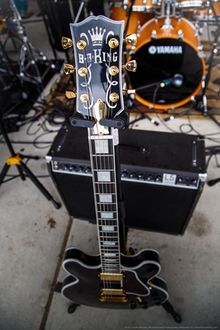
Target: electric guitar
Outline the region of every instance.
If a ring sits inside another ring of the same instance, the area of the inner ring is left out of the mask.
[[[123,21],[114,21],[102,16],[90,16],[80,23],[70,24],[73,41],[66,38],[62,39],[65,49],[73,45],[75,58],[75,68],[68,64],[65,68],[68,74],[76,70],[76,106],[77,114],[72,119],[72,125],[87,127],[91,164],[99,248],[99,256],[90,256],[76,248],[68,248],[65,253],[63,268],[69,274],[63,281],[61,293],[76,304],[100,307],[115,308],[123,308],[146,307],[165,302],[168,298],[165,282],[158,277],[160,270],[159,255],[155,250],[145,249],[136,254],[130,255],[126,253],[122,211],[120,200],[121,198],[119,173],[117,163],[118,127],[123,126],[124,110],[122,86],[122,69]],[[127,63],[126,67],[131,69],[135,68],[135,63]]]

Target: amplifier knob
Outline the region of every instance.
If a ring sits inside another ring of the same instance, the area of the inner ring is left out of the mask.
[[[121,177],[124,178],[128,177],[129,175],[128,176],[128,171],[127,170],[123,170],[121,174]]]
[[[71,164],[69,166],[69,171],[72,172],[75,168],[75,166]]]
[[[150,181],[154,180],[153,179],[153,177],[150,173],[149,175],[147,175],[145,180]]]
[[[84,170],[85,173],[91,173],[91,168],[90,167],[86,167]]]
[[[182,177],[178,177],[177,182],[178,183],[182,184],[183,182],[184,184],[184,178]]]
[[[161,175],[157,175],[155,181],[157,182],[161,182],[162,180],[162,176]]]
[[[144,177],[143,173],[139,173],[138,175],[138,179],[141,180],[145,179],[144,178]]]
[[[79,166],[78,169],[79,172],[84,172],[84,167],[83,166]]]
[[[63,164],[62,166],[63,170],[68,171],[69,169],[69,168],[68,164]]]
[[[197,179],[192,179],[191,181],[191,185],[196,186],[197,184]]]
[[[133,178],[131,179],[137,178],[137,177],[136,173],[132,172],[131,174],[130,172],[129,178]]]

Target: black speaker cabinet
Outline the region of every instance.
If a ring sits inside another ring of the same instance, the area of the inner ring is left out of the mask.
[[[120,145],[120,159],[122,186],[126,216],[125,222],[126,226],[141,229],[178,235],[184,232],[203,188],[206,177],[205,162],[204,141],[196,135],[190,135],[125,129],[120,131],[119,137]],[[95,211],[94,207],[92,181],[87,138],[87,129],[71,127],[65,124],[58,134],[47,156],[49,170],[59,192],[70,215],[80,219],[95,222]]]

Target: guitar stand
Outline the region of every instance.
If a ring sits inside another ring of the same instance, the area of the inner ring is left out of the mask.
[[[182,321],[182,320],[181,316],[177,313],[172,305],[169,301],[167,301],[163,304],[160,305],[164,308],[167,313],[171,314],[171,315],[176,323],[181,323]],[[67,310],[68,312],[68,314],[73,314],[80,305],[73,303],[69,305]],[[143,309],[145,309],[146,308],[144,304]],[[131,309],[135,309],[135,308],[131,306]]]
[[[24,158],[31,159],[40,159],[38,158],[40,157],[23,155],[15,152],[7,133],[3,123],[3,119],[0,119],[0,130],[3,136],[8,148],[11,155],[12,156],[8,157],[2,170],[0,173],[0,187],[3,182],[7,174],[10,167],[11,166],[15,165],[18,171],[19,176],[20,176],[23,181],[26,179],[26,176],[30,178],[30,179],[41,192],[48,200],[49,201],[51,201],[55,208],[58,209],[61,207],[61,204],[54,200],[52,196],[41,183],[33,173],[23,161]]]

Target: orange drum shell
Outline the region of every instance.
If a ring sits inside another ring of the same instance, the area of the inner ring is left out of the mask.
[[[136,52],[143,46],[147,43],[151,41],[152,31],[155,30],[157,34],[156,40],[157,39],[170,38],[177,39],[179,38],[178,31],[182,30],[183,34],[182,40],[189,45],[198,53],[199,41],[197,37],[195,28],[192,23],[188,21],[184,18],[172,18],[171,21],[174,29],[161,29],[164,23],[165,18],[159,18],[157,19],[153,19],[148,22],[142,27],[140,35],[137,42],[137,46],[135,52]],[[201,89],[202,81],[201,82],[192,94],[188,97],[178,102],[171,104],[154,104],[144,99],[137,94],[135,96],[138,101],[142,104],[147,106],[151,108],[153,107],[157,109],[164,110],[170,109],[182,106],[191,100]],[[204,58],[200,57],[202,63],[203,71],[203,76],[205,73],[205,63]]]
[[[217,3],[213,2],[212,4],[213,4],[214,9],[216,13],[216,15],[219,15],[220,17],[220,4],[218,1]]]

